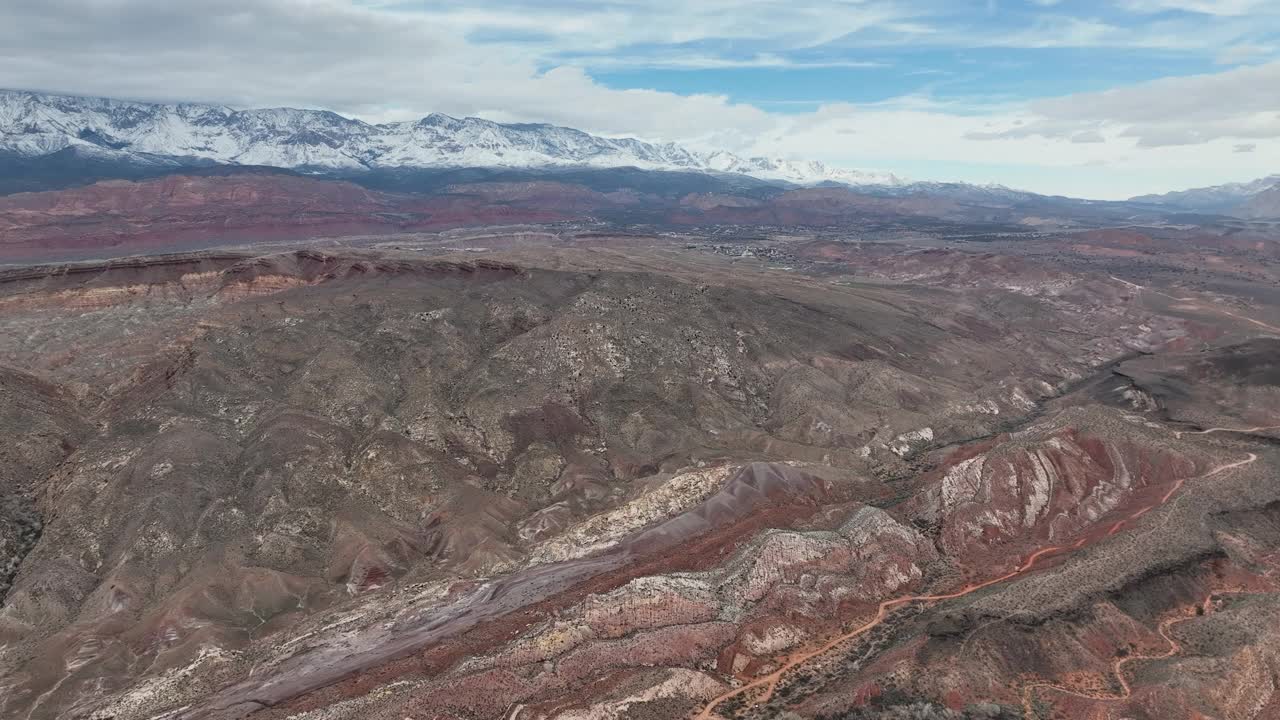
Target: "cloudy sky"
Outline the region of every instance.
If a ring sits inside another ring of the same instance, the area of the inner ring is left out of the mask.
[[[3,0],[0,4],[0,86],[141,99],[211,101],[243,106],[322,107],[369,120],[404,119],[432,112],[569,125],[597,133],[825,162],[843,167],[887,169],[917,179],[994,182],[1038,191],[1101,198],[1244,180],[1280,171],[1280,0],[212,0]]]

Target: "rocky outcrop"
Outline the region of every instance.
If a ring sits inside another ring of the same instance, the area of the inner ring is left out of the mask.
[[[911,502],[922,519],[940,529],[940,540],[947,553],[968,563],[977,562],[1004,544],[1035,540],[1051,545],[1072,542],[1078,535],[1159,488],[1167,488],[1197,473],[1204,462],[1197,454],[1169,450],[1163,431],[1123,419],[1119,414],[1098,416],[1077,411],[1015,435],[993,449],[950,462],[933,474],[935,484]]]

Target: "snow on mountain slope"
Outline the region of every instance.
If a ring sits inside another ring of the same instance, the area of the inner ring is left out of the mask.
[[[783,180],[803,184],[822,182],[835,182],[853,185],[900,185],[904,182],[901,178],[886,172],[841,169],[829,167],[820,162],[786,160],[760,157],[742,158],[731,153],[719,151],[703,155],[707,169],[720,172],[739,173],[761,178]]]
[[[223,106],[187,103],[161,104],[0,90],[0,151],[32,158],[68,149],[142,163],[184,160],[294,168],[351,170],[396,167],[636,167],[644,169],[732,173],[804,184],[835,182],[853,185],[899,185],[903,181],[892,174],[830,168],[818,162],[739,157],[728,152],[696,153],[671,143],[655,144],[628,138],[601,138],[575,129],[542,124],[503,124],[477,118],[455,118],[435,113],[415,122],[371,124],[326,111],[287,109],[237,110]]]
[[[1277,183],[1268,189],[1254,195],[1244,202],[1230,210],[1230,214],[1241,217],[1257,219],[1280,219],[1280,177],[1277,177]]]
[[[1227,184],[1186,190],[1156,195],[1148,195],[1131,198],[1133,202],[1142,202],[1169,206],[1181,209],[1197,211],[1221,211],[1234,208],[1271,189],[1280,185],[1280,174],[1275,174],[1249,182]]]

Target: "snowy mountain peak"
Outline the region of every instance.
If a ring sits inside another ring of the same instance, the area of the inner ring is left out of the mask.
[[[1175,208],[1196,211],[1219,211],[1235,207],[1267,191],[1280,185],[1280,174],[1275,174],[1248,182],[1232,183],[1173,192],[1157,195],[1147,195],[1131,198],[1132,201],[1162,205]]]
[[[904,181],[889,173],[830,168],[819,162],[754,157],[743,158],[727,152],[696,153],[673,143],[654,144],[630,138],[604,138],[571,128],[542,124],[505,124],[472,117],[456,118],[436,112],[411,122],[371,124],[328,111],[281,108],[238,110],[219,105],[191,103],[161,104],[0,89],[0,151],[33,158],[67,150],[139,163],[188,164],[192,162],[345,170],[384,168],[483,167],[624,167],[738,174],[801,184],[832,182],[854,185],[900,185]]]

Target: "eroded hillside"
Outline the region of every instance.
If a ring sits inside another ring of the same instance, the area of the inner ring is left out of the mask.
[[[803,242],[793,252],[816,263],[800,271],[751,264],[681,243],[519,243],[500,251],[460,254],[338,249],[273,253],[216,252],[11,270],[0,278],[0,358],[15,370],[5,381],[6,453],[22,459],[5,482],[7,517],[37,518],[39,530],[2,536],[17,569],[0,614],[3,715],[28,718],[427,717],[487,718],[868,717],[914,712],[946,717],[1181,717],[1171,707],[1219,717],[1260,717],[1276,706],[1272,569],[1280,552],[1280,491],[1275,484],[1273,339],[1239,307],[1223,312],[1207,297],[1166,302],[1124,279],[1000,253]]]

